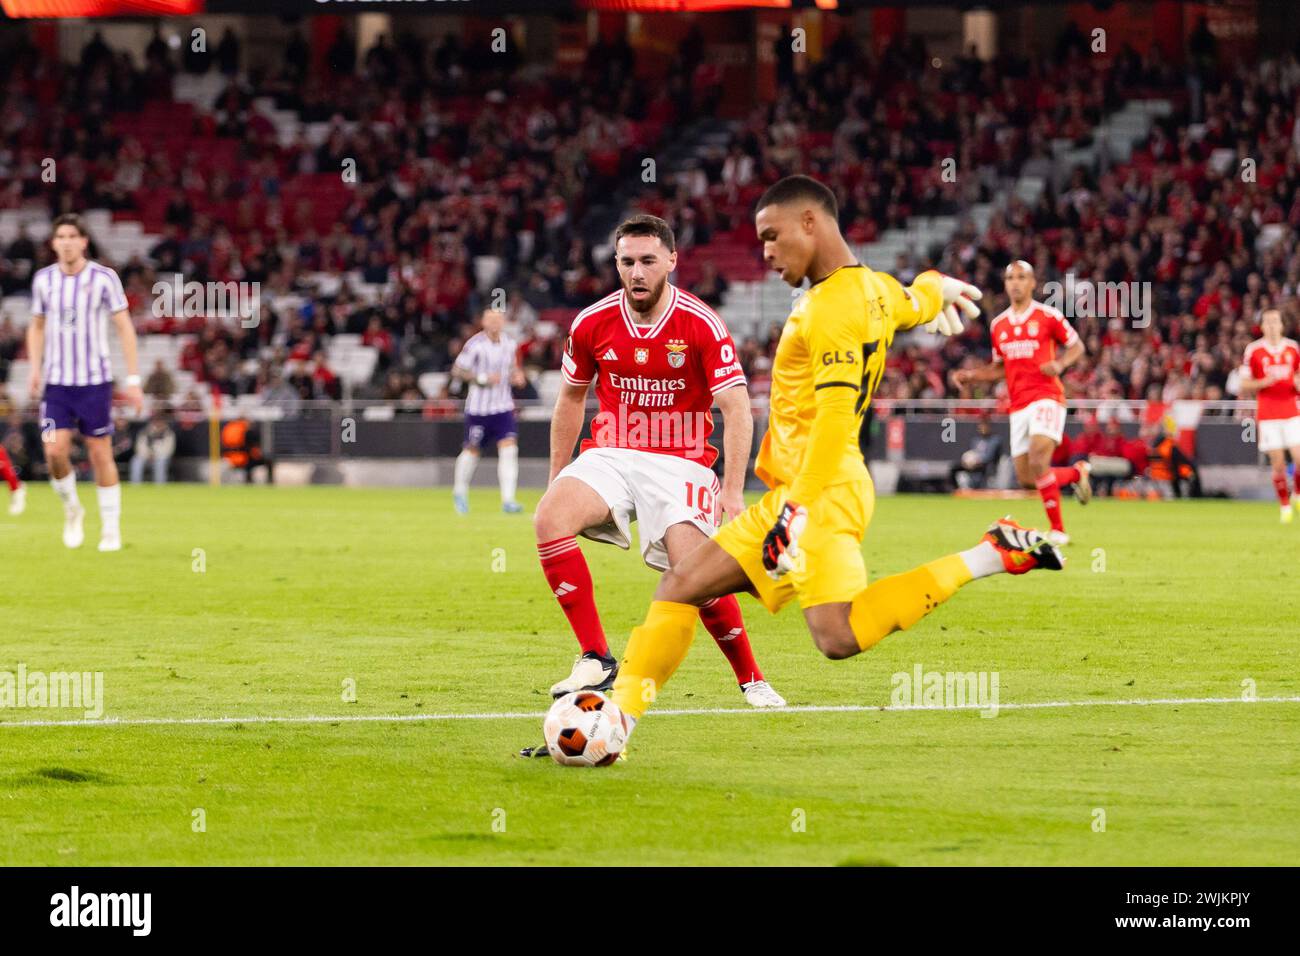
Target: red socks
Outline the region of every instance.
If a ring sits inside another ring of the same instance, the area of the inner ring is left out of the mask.
[[[1283,473],[1274,475],[1273,481],[1280,504],[1285,507],[1290,503],[1290,495],[1287,478],[1284,471]],[[1300,468],[1297,468],[1297,485],[1298,493],[1300,493]]]
[[[594,600],[592,578],[585,558],[574,537],[570,536],[538,544],[538,552],[542,568],[548,583],[566,616],[583,652],[595,652],[604,657],[609,657],[609,650]]]
[[[1052,531],[1064,531],[1063,527],[1060,504],[1061,500],[1057,471],[1075,471],[1077,477],[1077,470],[1071,469],[1050,469],[1036,480],[1036,486],[1042,499],[1045,510],[1050,522]]]
[[[1065,487],[1079,480],[1080,474],[1076,466],[1069,466],[1067,467],[1057,467],[1050,469],[1055,475],[1059,487]]]
[[[586,560],[575,538],[570,536],[538,544],[538,552],[542,569],[550,586],[566,616],[583,652],[594,652],[609,657],[609,650],[594,600],[592,580]],[[754,658],[738,601],[733,594],[709,602],[700,608],[701,620],[730,664],[740,685],[764,678]]]
[[[4,478],[11,492],[17,490],[20,484],[18,477],[6,450],[0,445],[0,477]]]
[[[731,666],[738,682],[743,685],[752,681],[764,679],[756,661],[746,632],[740,606],[734,594],[711,600],[700,607],[700,618]]]

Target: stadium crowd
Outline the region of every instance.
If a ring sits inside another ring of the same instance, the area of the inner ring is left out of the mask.
[[[1294,228],[1300,223],[1300,124],[1295,123],[1300,97],[1300,65],[1290,59],[1205,85],[1201,124],[1189,124],[1189,104],[1160,122],[1130,160],[1094,174],[1076,169],[1067,188],[1029,208],[1013,200],[981,237],[966,237],[946,248],[940,267],[967,276],[986,289],[998,289],[997,273],[1010,260],[1024,257],[1037,265],[1040,281],[1122,283],[1148,298],[1147,315],[1119,314],[1123,309],[1073,310],[1069,301],[1062,306],[1087,344],[1087,358],[1066,374],[1067,389],[1078,398],[1219,399],[1236,393],[1235,373],[1246,345],[1258,335],[1259,314],[1268,306],[1281,307],[1290,322],[1295,322],[1300,263]],[[949,345],[936,360],[910,354],[903,356],[892,384],[896,394],[955,394],[940,372],[970,360],[971,342],[987,347],[978,335]],[[1005,306],[995,298],[990,315]]]
[[[259,391],[289,380],[304,398],[337,395],[337,378],[324,359],[329,338],[340,331],[356,334],[381,353],[374,380],[364,393],[378,398],[411,391],[418,373],[446,368],[484,300],[474,261],[487,256],[500,268],[487,282],[507,288],[524,326],[549,309],[577,310],[617,281],[611,262],[596,263],[581,225],[593,205],[631,178],[636,157],[654,150],[680,116],[692,116],[715,92],[672,79],[647,101],[631,74],[631,50],[624,44],[595,45],[580,76],[524,68],[515,56],[470,53],[453,36],[427,50],[409,35],[393,46],[384,36],[354,64],[343,39],[330,49],[329,76],[310,76],[302,48],[276,74],[238,73],[239,51],[232,37],[218,58],[229,82],[209,111],[195,113],[188,146],[177,160],[122,131],[121,114],[166,97],[178,66],[164,42],[151,43],[142,70],[95,37],[76,64],[47,63],[29,47],[0,66],[0,210],[40,199],[54,212],[102,207],[124,213],[162,206],[162,239],[147,256],[117,263],[139,331],[196,333],[181,362],[202,382],[229,394]],[[154,282],[179,270],[192,281],[261,282],[263,318],[251,332],[215,319],[153,316],[149,309]],[[344,169],[347,160],[357,165],[343,208],[322,234],[311,200],[287,207],[278,201],[295,179]],[[51,259],[42,242],[25,232],[0,251],[0,292],[25,292],[33,272]],[[282,144],[253,102],[262,97],[331,126],[323,142]],[[231,167],[212,168],[200,150],[215,137],[237,138]],[[324,293],[311,279],[319,272],[349,277]],[[60,156],[57,181],[42,181],[42,157]],[[10,361],[22,346],[11,327],[0,346]]]
[[[747,244],[750,270],[761,271],[749,217],[753,201],[767,183],[789,172],[806,171],[833,185],[847,237],[863,243],[914,215],[959,214],[970,204],[1004,194],[1025,163],[1047,157],[1053,138],[1088,144],[1097,123],[1129,97],[1159,95],[1176,105],[1127,162],[1075,170],[1063,189],[1048,188],[1033,206],[1012,197],[980,234],[967,222],[948,245],[896,263],[872,263],[907,278],[931,264],[985,288],[988,318],[1005,307],[999,272],[1013,258],[1034,262],[1040,283],[1065,280],[1139,284],[1150,293],[1149,323],[1064,308],[1087,344],[1087,356],[1065,376],[1071,395],[1098,398],[1220,398],[1233,392],[1233,372],[1263,306],[1280,303],[1292,321],[1300,264],[1299,123],[1300,67],[1293,57],[1228,76],[1203,69],[1194,87],[1159,55],[1124,51],[1099,64],[1073,31],[1042,61],[962,57],[938,69],[917,37],[873,57],[843,34],[819,63],[797,70],[784,43],[777,43],[778,96],[735,125],[725,145],[702,149],[655,184],[640,184],[639,161],[717,107],[719,82],[697,42],[683,44],[673,67],[648,99],[634,77],[635,53],[624,43],[594,45],[580,77],[540,70],[508,55],[473,54],[451,37],[432,47],[382,37],[358,59],[346,35],[329,50],[327,75],[312,74],[305,41],[295,36],[278,72],[241,71],[239,43],[227,36],[213,59],[174,56],[161,40],[150,45],[142,68],[95,38],[75,65],[46,62],[29,47],[0,69],[0,209],[43,198],[52,210],[162,208],[162,239],[147,257],[118,263],[141,331],[195,333],[179,362],[208,388],[283,399],[339,396],[342,384],[327,355],[331,336],[348,331],[379,352],[374,377],[357,396],[421,400],[419,373],[447,369],[489,287],[502,287],[524,335],[520,359],[530,370],[557,368],[565,322],[617,282],[590,212],[634,183],[627,205],[663,216],[675,227],[685,263],[682,281],[714,305],[725,301],[729,278],[712,251]],[[228,79],[211,110],[195,112],[189,150],[153,153],[120,122],[119,114],[167,97],[175,73],[214,65]],[[262,282],[263,320],[252,330],[228,321],[152,316],[148,308],[152,283],[178,269],[189,279]],[[883,399],[958,396],[949,373],[988,354],[985,323],[938,348],[914,340],[897,348],[879,393]],[[281,204],[294,180],[339,169],[352,157],[358,172],[324,229],[310,198]],[[0,252],[0,291],[21,291],[50,253],[25,232]],[[260,96],[331,126],[323,141],[281,143],[254,103]],[[759,392],[774,349],[777,330],[738,342],[741,359]],[[230,168],[205,166],[198,145],[231,136],[239,143]],[[0,317],[0,366],[23,352],[18,328]],[[41,182],[41,156],[62,156],[57,183]],[[322,272],[347,278],[326,288],[313,281]],[[479,276],[475,264],[487,260],[496,273]]]

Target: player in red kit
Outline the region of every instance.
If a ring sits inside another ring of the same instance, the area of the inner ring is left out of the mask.
[[[590,571],[575,536],[630,548],[630,522],[637,521],[644,563],[662,573],[715,532],[724,511],[731,518],[744,511],[743,485],[751,451],[753,427],[746,381],[731,336],[720,319],[700,300],[666,281],[677,264],[674,235],[665,221],[640,214],[624,222],[615,233],[615,256],[622,287],[580,313],[572,324],[562,362],[564,384],[552,416],[549,488],[536,509],[535,526],[542,569],[583,650],[570,675],[550,688],[553,696],[583,689],[609,689],[619,668],[609,649],[595,604]],[[746,700],[755,707],[780,707],[786,702],[767,684],[753,656],[738,603],[730,594],[706,605],[700,617],[729,661]],[[724,478],[720,484],[711,467],[719,453],[707,442],[713,428],[712,407],[716,401],[724,420]],[[575,461],[569,459],[583,425],[586,396],[594,379],[600,409]]]
[[[1007,265],[1004,278],[1011,306],[990,323],[994,362],[982,368],[959,370],[952,376],[959,388],[973,382],[994,382],[1005,374],[1010,401],[1011,449],[1017,478],[1022,488],[1037,488],[1052,527],[1047,539],[1058,546],[1070,543],[1061,518],[1061,488],[1072,484],[1077,501],[1086,505],[1091,497],[1090,466],[1085,460],[1069,467],[1051,467],[1052,455],[1062,439],[1066,416],[1065,393],[1060,377],[1064,370],[1084,356],[1084,347],[1077,333],[1060,312],[1032,299],[1036,283],[1033,267],[1022,259]]]
[[[1300,404],[1297,400],[1297,381],[1300,370],[1300,347],[1295,340],[1284,337],[1282,316],[1278,309],[1268,309],[1261,316],[1262,337],[1248,345],[1244,353],[1240,387],[1242,395],[1257,394],[1258,448],[1269,456],[1274,486],[1280,503],[1282,523],[1291,523],[1295,509],[1300,511]],[[1296,467],[1294,493],[1288,487],[1285,459],[1288,450]]]

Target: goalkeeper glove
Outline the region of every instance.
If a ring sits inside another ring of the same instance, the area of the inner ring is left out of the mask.
[[[762,548],[762,558],[763,564],[770,578],[778,580],[794,568],[796,559],[800,556],[796,541],[805,528],[808,516],[805,508],[792,501],[786,501],[775,524],[765,537]]]
[[[971,320],[979,316],[981,310],[973,303],[982,299],[982,293],[977,287],[958,279],[948,276],[942,276],[940,286],[942,305],[937,317],[924,327],[927,331],[948,336],[960,334],[963,329],[961,318],[962,312]]]

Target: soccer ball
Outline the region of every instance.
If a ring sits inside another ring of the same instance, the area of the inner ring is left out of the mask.
[[[544,720],[544,735],[549,753],[556,762],[568,766],[605,766],[616,760],[624,748],[626,737],[621,710],[608,698],[598,691],[579,691],[566,694],[554,702]]]

